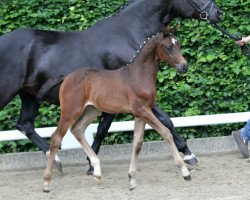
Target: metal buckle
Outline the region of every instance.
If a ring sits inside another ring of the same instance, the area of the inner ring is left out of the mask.
[[[208,15],[207,11],[202,11],[200,14],[200,18],[204,20],[207,20],[208,22]]]

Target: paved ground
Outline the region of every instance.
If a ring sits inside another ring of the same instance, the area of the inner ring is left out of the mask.
[[[192,181],[188,182],[182,178],[180,172],[174,163],[172,159],[162,157],[151,160],[141,160],[139,164],[139,171],[137,175],[138,187],[132,192],[128,190],[128,183],[127,174],[129,161],[106,163],[102,163],[102,172],[103,176],[101,182],[97,183],[92,176],[86,176],[87,166],[73,165],[64,166],[64,170],[62,178],[58,173],[54,173],[54,178],[51,184],[51,191],[48,195],[42,192],[43,178],[44,169],[39,169],[22,171],[0,172],[0,199],[13,200],[40,200],[44,199],[63,200],[76,200],[83,199],[90,200],[94,199],[109,200],[151,200],[160,200],[164,199],[173,200],[233,200],[250,200],[250,161],[239,159],[238,155],[234,153],[229,154],[216,154],[198,157],[199,161],[199,165],[191,171]]]

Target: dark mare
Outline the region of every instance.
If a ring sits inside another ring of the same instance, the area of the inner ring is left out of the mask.
[[[163,29],[163,26],[167,24],[176,17],[204,19],[212,21],[215,23],[219,21],[222,13],[218,7],[210,0],[134,0],[115,15],[104,19],[84,31],[68,32],[50,31],[34,29],[18,29],[0,37],[0,68],[1,72],[0,77],[0,110],[14,98],[14,96],[19,95],[21,100],[21,109],[19,117],[17,121],[17,129],[23,133],[36,145],[45,153],[49,150],[49,144],[38,135],[34,129],[34,122],[37,115],[40,104],[37,99],[38,92],[43,88],[48,94],[41,100],[59,105],[58,91],[59,93],[59,85],[46,91],[47,85],[50,86],[51,81],[55,80],[83,66],[93,66],[97,68],[116,69],[131,62],[137,52],[148,38],[156,34]],[[185,155],[184,160],[188,163],[193,164],[198,163],[196,159],[180,136],[177,133],[169,116],[155,104],[152,109],[155,115],[165,126],[169,128],[174,137],[174,141],[179,151]],[[92,146],[95,152],[98,153],[101,143],[107,132],[115,116],[107,113],[103,113],[98,129],[96,138]],[[61,167],[60,162],[58,162],[58,167]]]
[[[187,72],[188,68],[187,63],[181,53],[178,41],[174,38],[174,34],[173,30],[166,28],[162,33],[155,36],[146,43],[131,64],[125,67],[122,67],[116,70],[111,70],[91,68],[81,68],[67,75],[63,81],[60,88],[59,94],[61,113],[57,129],[51,136],[50,152],[47,167],[44,174],[44,183],[43,192],[50,192],[49,186],[52,177],[53,163],[58,149],[64,136],[69,128],[75,137],[79,142],[92,163],[94,170],[93,174],[96,179],[100,181],[101,173],[100,160],[87,142],[83,134],[87,127],[103,112],[115,114],[124,113],[130,113],[135,116],[133,150],[128,174],[130,181],[130,189],[134,189],[136,185],[135,177],[137,170],[138,157],[143,143],[144,129],[146,123],[158,132],[166,142],[170,148],[175,161],[177,165],[180,169],[185,180],[191,180],[190,173],[179,153],[176,146],[173,141],[173,137],[168,128],[163,125],[155,116],[152,111],[152,108],[155,103],[156,95],[156,80],[157,74],[161,61],[168,63],[171,67],[175,68],[181,73]]]

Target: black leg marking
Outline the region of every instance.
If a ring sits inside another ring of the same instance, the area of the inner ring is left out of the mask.
[[[24,94],[20,95],[21,101],[21,109],[19,117],[17,121],[17,129],[27,136],[28,138],[46,154],[47,151],[49,151],[50,145],[42,138],[38,135],[34,129],[34,125],[35,119],[38,113],[39,108],[39,104],[33,96],[29,95],[22,95]],[[60,172],[62,171],[62,167],[60,162],[59,161],[55,161],[55,168]]]

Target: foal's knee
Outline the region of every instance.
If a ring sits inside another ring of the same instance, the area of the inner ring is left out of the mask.
[[[50,147],[53,148],[57,148],[61,145],[62,137],[56,134],[53,134],[51,137],[51,142]]]
[[[173,143],[173,136],[168,129],[167,132],[166,130],[164,134],[165,136],[164,138],[165,140],[168,144]]]

